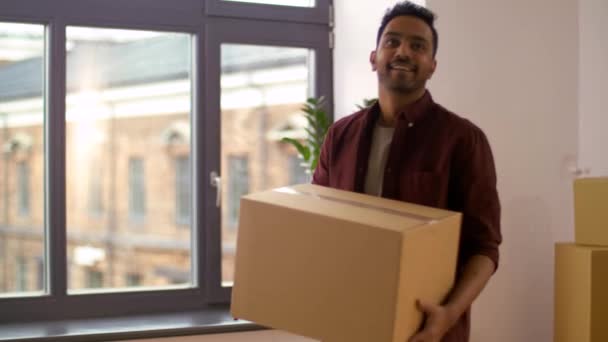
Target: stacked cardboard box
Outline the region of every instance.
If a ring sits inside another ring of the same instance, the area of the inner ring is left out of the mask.
[[[608,342],[608,178],[577,179],[574,183],[575,217],[575,243],[557,243],[555,250],[555,307],[554,334],[556,342]]]
[[[460,230],[461,214],[412,204],[306,184],[253,194],[242,197],[231,312],[235,318],[245,319],[262,325],[328,342],[377,342],[406,341],[421,326],[422,316],[415,304],[417,299],[427,299],[439,303],[447,296],[454,282]]]

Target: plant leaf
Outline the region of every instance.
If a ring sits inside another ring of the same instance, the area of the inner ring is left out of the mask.
[[[310,169],[313,174],[318,164],[319,157],[318,153],[317,155],[314,155],[310,165]]]
[[[298,152],[302,158],[305,162],[308,162],[311,156],[311,152],[309,147],[304,145],[299,141],[295,139],[285,137],[280,140],[287,143],[288,143],[294,146],[298,151]]]

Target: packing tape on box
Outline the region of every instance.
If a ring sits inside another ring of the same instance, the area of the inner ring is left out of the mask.
[[[417,214],[409,213],[401,211],[359,202],[337,198],[335,197],[324,195],[316,193],[299,191],[289,187],[282,187],[284,188],[275,189],[274,191],[287,194],[300,195],[308,196],[321,199],[326,200],[333,202],[345,204],[354,206],[360,208],[369,209],[389,214],[412,219],[424,222],[428,224],[433,224],[437,222],[437,220],[424,216]]]

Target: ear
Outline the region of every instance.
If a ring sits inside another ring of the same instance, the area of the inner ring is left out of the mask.
[[[372,67],[372,71],[377,71],[377,67],[376,60],[377,54],[376,50],[372,50],[370,54],[370,63]]]
[[[431,71],[427,80],[431,79],[437,67],[437,61],[438,60],[434,59],[433,60]]]

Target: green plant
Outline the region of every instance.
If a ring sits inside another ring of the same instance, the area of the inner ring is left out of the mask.
[[[305,128],[307,136],[302,142],[296,139],[290,138],[283,138],[282,141],[291,144],[296,148],[308,171],[312,174],[316,168],[318,163],[321,149],[325,136],[330,125],[330,121],[324,109],[325,103],[324,97],[317,98],[309,98],[301,109],[308,123],[308,127]]]
[[[361,105],[357,105],[357,107],[361,110],[369,107],[373,105],[378,100],[375,98],[371,98],[373,99],[363,99],[363,104]]]

